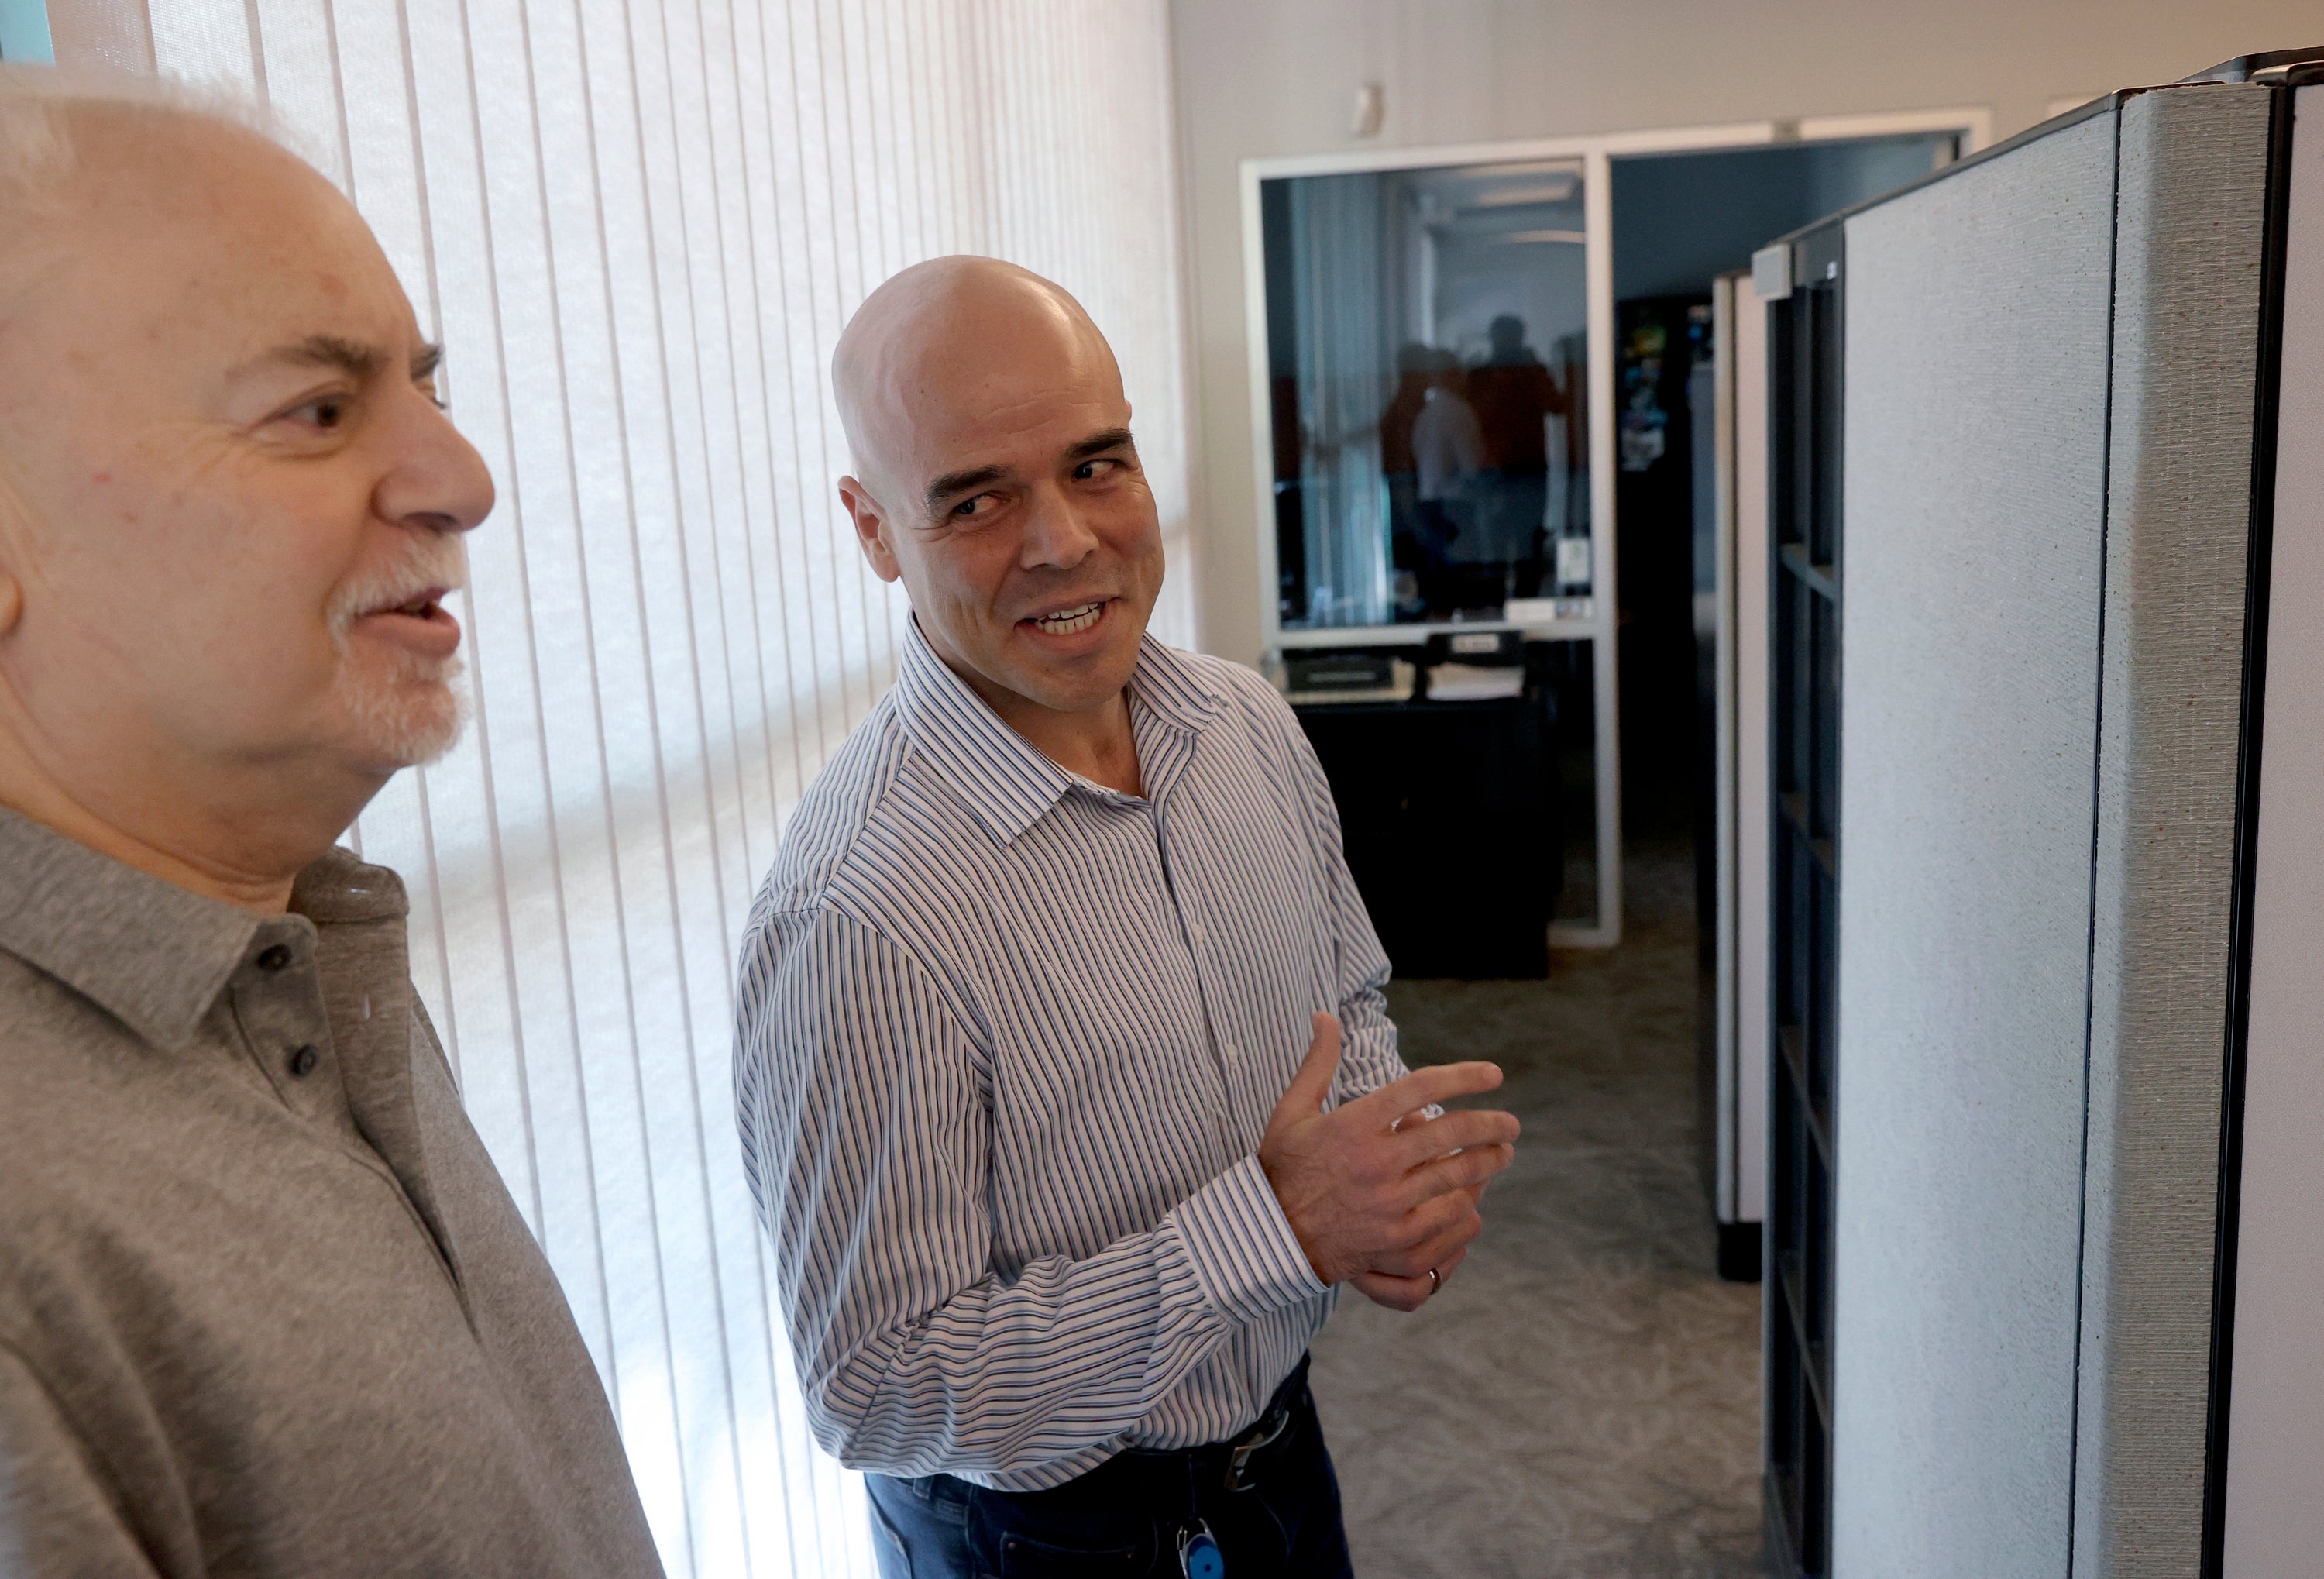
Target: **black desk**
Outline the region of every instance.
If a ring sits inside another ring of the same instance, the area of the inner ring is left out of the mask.
[[[1295,707],[1333,785],[1351,869],[1398,977],[1540,978],[1547,972],[1546,932],[1563,877],[1553,694],[1536,678],[1523,697],[1484,701],[1307,704]]]

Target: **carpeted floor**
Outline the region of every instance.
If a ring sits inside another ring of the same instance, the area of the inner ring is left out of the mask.
[[[1618,951],[1559,953],[1548,982],[1409,982],[1389,989],[1408,1062],[1493,1058],[1508,1076],[1500,1101],[1525,1122],[1517,1159],[1485,1196],[1486,1233],[1444,1292],[1407,1317],[1349,1295],[1314,1350],[1314,1382],[1341,1477],[1359,1579],[1724,1579],[1759,1573],[1759,1289],[1718,1280],[1695,1136],[1693,930],[1688,867],[1667,854],[1633,862],[1626,944]]]

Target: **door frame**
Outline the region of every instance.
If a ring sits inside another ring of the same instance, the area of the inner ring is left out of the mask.
[[[1288,647],[1419,644],[1444,624],[1419,623],[1286,633],[1281,627],[1275,525],[1273,445],[1261,182],[1278,179],[1545,160],[1579,160],[1583,179],[1592,580],[1587,612],[1539,622],[1463,624],[1463,630],[1520,629],[1530,639],[1583,641],[1591,643],[1594,699],[1594,809],[1598,908],[1593,920],[1552,923],[1549,942],[1556,947],[1614,947],[1622,938],[1623,900],[1617,679],[1613,658],[1618,567],[1614,549],[1615,402],[1615,313],[1612,245],[1611,165],[1621,157],[1946,132],[1957,134],[1964,156],[1991,141],[1992,112],[1978,106],[1770,120],[1554,137],[1248,158],[1240,170],[1254,517],[1261,587],[1262,650],[1271,663]]]

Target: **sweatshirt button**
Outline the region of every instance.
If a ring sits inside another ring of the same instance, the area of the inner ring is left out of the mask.
[[[292,1056],[290,1067],[293,1076],[304,1077],[311,1073],[318,1060],[319,1055],[318,1048],[309,1044],[300,1047]]]

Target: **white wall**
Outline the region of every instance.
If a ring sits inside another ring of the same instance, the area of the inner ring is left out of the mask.
[[[1233,658],[1255,660],[1261,642],[1236,171],[1245,157],[1858,112],[1978,106],[1992,109],[1998,137],[2042,120],[2051,101],[2174,78],[2235,54],[2324,43],[2324,12],[2311,0],[2211,0],[2201,5],[2152,0],[1961,0],[1946,6],[1910,6],[1889,0],[1172,0],[1197,352],[1201,440],[1194,525],[1202,645]],[[1352,90],[1368,79],[1385,86],[1387,115],[1379,136],[1360,143],[1348,134]]]

